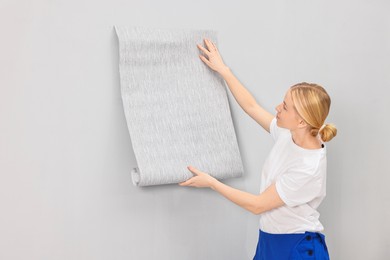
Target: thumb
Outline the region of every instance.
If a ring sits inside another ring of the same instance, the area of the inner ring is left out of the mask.
[[[195,168],[191,166],[186,167],[189,169],[187,170],[189,170],[196,175],[199,175],[199,170],[198,170]]]

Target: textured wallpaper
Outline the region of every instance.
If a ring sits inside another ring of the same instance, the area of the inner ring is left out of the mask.
[[[199,59],[201,53],[196,44],[204,44],[203,39],[208,38],[217,44],[217,32],[210,30],[178,29],[115,26],[119,42],[119,72],[123,105],[128,128],[137,163],[131,171],[134,185],[143,186],[177,183],[184,181],[193,176],[186,166],[191,165],[219,179],[243,176],[243,167],[227,96],[227,87],[223,79]]]

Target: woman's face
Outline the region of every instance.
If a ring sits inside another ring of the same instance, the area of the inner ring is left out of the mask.
[[[302,120],[296,111],[294,107],[292,98],[291,97],[290,89],[289,89],[286,94],[284,99],[283,102],[276,107],[277,115],[276,114],[277,121],[277,125],[280,127],[286,128],[292,130],[296,129],[299,125],[299,124]]]

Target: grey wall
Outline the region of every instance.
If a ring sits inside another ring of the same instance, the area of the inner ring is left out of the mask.
[[[339,134],[328,146],[328,182],[327,197],[319,209],[332,259],[383,259],[389,254],[388,221],[390,217],[388,184],[390,171],[386,160],[390,153],[388,134],[389,127],[390,39],[390,2],[377,0],[315,1],[166,1],[87,1],[1,0],[0,28],[1,36],[0,61],[0,254],[1,259],[193,259],[252,259],[257,241],[258,217],[242,209],[211,190],[168,185],[143,188],[133,187],[129,173],[135,161],[123,111],[119,85],[117,39],[112,25],[132,25],[174,28],[216,29],[219,33],[219,47],[225,61],[261,104],[273,112],[289,86],[300,81],[316,82],[326,87],[334,102],[328,119],[339,127]],[[230,94],[229,98],[245,169],[244,178],[226,180],[227,184],[252,193],[258,193],[262,165],[272,145],[271,138],[244,113]]]

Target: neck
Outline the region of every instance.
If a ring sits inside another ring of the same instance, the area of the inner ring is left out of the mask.
[[[321,148],[321,144],[320,140],[316,137],[312,136],[308,131],[302,129],[297,129],[295,130],[290,130],[292,135],[292,138],[295,144],[303,148],[308,149],[316,149]]]

